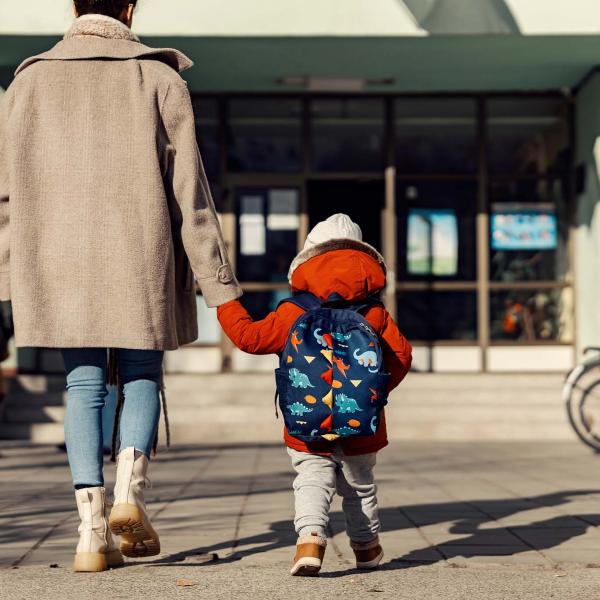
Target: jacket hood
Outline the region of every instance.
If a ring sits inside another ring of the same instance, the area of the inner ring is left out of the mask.
[[[386,279],[384,268],[378,259],[363,250],[346,248],[334,250],[314,256],[297,267],[291,277],[292,291],[305,291],[313,293],[322,300],[326,299],[335,292],[348,301],[358,301],[380,291],[385,287]]]
[[[374,247],[367,243],[362,241],[346,238],[341,238],[337,239],[331,239],[326,241],[304,249],[295,257],[291,264],[288,274],[288,281],[292,284],[293,275],[296,269],[307,261],[317,256],[337,250],[347,249],[354,250],[365,253],[375,259],[379,264],[385,275],[387,269],[384,258]]]
[[[123,60],[148,58],[164,62],[179,73],[193,66],[193,62],[181,52],[175,49],[165,48],[151,48],[141,43],[139,39],[126,25],[115,19],[101,15],[85,15],[76,19],[72,26],[65,35],[63,40],[59,42],[49,51],[26,59],[16,70],[15,76],[36,62],[47,60],[81,60],[102,59]]]

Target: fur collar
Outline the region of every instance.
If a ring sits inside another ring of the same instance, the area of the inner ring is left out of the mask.
[[[65,40],[78,36],[84,36],[88,35],[111,39],[118,39],[136,42],[140,42],[139,38],[124,24],[118,20],[104,15],[96,14],[87,14],[76,19],[71,27],[64,36]]]
[[[377,260],[385,273],[387,272],[385,261],[382,255],[372,246],[365,242],[344,238],[332,239],[301,251],[294,259],[291,264],[288,274],[288,280],[291,284],[293,273],[298,267],[312,258],[330,251],[348,249],[362,251]]]
[[[106,59],[122,60],[137,59],[153,59],[166,63],[176,71],[181,72],[193,66],[193,62],[186,56],[178,50],[167,48],[152,48],[142,44],[129,28],[119,21],[102,15],[87,15],[77,18],[61,42],[60,40],[50,51],[26,59],[15,72],[15,76],[31,65],[43,60],[83,60]]]

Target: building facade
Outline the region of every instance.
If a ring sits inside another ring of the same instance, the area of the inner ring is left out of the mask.
[[[600,77],[595,71],[600,55],[600,8],[594,0],[544,2],[540,0],[390,0],[262,1],[251,6],[242,0],[180,0],[173,12],[163,3],[141,1],[134,28],[148,44],[176,46],[191,56],[197,64],[187,76],[197,117],[198,140],[233,261],[245,290],[244,303],[258,319],[288,294],[286,269],[314,223],[335,212],[346,212],[362,225],[365,239],[383,251],[391,273],[383,299],[415,347],[415,362],[418,369],[437,371],[536,371],[569,369],[585,345],[600,345],[600,324],[596,315],[600,238],[597,208],[600,192],[596,162],[600,124]],[[5,0],[0,7],[0,85],[8,85],[15,67],[25,56],[46,49],[70,23],[70,2],[60,2],[52,15],[42,0],[21,7],[14,0]],[[201,336],[196,345],[169,355],[167,365],[173,372],[272,369],[274,359],[242,355],[222,337],[214,314],[198,297]],[[56,362],[54,353],[27,350],[18,357],[21,369],[52,369]]]

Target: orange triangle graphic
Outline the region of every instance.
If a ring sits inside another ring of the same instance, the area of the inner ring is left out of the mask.
[[[337,434],[324,434],[320,437],[322,437],[328,441],[333,441],[339,438],[339,435]]]
[[[322,402],[325,404],[331,409],[333,405],[333,391],[331,390],[323,397]]]
[[[362,382],[362,380],[351,380],[351,383],[355,386],[353,387],[358,387]]]
[[[313,356],[304,356],[305,360],[310,364],[315,360],[315,357]]]
[[[332,385],[333,373],[333,369],[331,368],[321,374],[321,377],[327,384]]]
[[[326,417],[320,425],[320,429],[323,429],[331,431],[333,423],[333,417],[331,414],[327,417]]]

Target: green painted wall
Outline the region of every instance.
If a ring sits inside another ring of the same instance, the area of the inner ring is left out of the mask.
[[[576,284],[576,316],[578,349],[580,353],[584,347],[590,345],[600,345],[600,304],[599,300],[600,262],[600,75],[595,75],[581,91],[577,99],[576,132],[577,137],[576,152],[576,165],[585,164],[585,190],[577,199],[575,240],[576,246],[575,268]]]
[[[301,37],[278,38],[256,37],[240,38],[148,37],[143,40],[153,46],[175,46],[188,54],[196,62],[195,67],[186,73],[192,91],[294,91],[277,83],[277,78],[310,76],[331,78],[340,77],[378,79],[393,79],[393,85],[368,87],[367,91],[414,92],[500,90],[536,90],[555,89],[575,86],[591,68],[597,65],[600,57],[600,36],[555,37],[551,36],[440,36],[403,38],[367,37],[363,38]],[[2,67],[10,71],[25,57],[49,48],[58,38],[54,36],[0,36],[0,86],[3,82]]]

